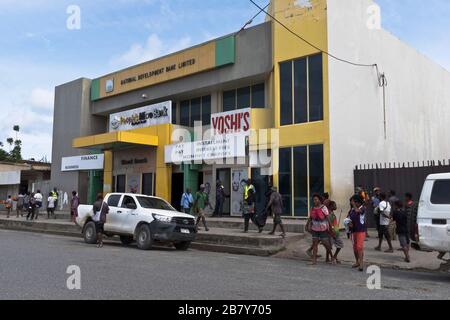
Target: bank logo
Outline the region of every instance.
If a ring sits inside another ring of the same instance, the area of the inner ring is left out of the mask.
[[[121,124],[121,120],[117,117],[114,117],[111,121],[111,125],[112,129],[117,130],[118,130]]]
[[[112,79],[108,80],[106,80],[106,93],[109,93],[114,91],[114,80]]]

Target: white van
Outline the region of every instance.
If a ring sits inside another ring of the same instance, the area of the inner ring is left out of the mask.
[[[434,174],[427,177],[423,188],[419,205],[417,220],[418,226],[420,246],[429,249],[443,253],[450,252],[450,173]]]

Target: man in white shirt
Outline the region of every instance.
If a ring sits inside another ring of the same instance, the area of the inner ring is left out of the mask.
[[[42,206],[43,200],[43,195],[42,195],[40,190],[38,190],[34,196],[35,202],[36,202],[35,215],[35,220],[38,220],[39,215],[39,211]]]
[[[392,253],[394,252],[391,240],[389,233],[389,225],[391,221],[392,217],[391,211],[392,211],[391,206],[387,200],[387,197],[385,193],[380,193],[380,203],[378,207],[378,210],[380,214],[380,218],[379,239],[379,245],[374,249],[381,252],[381,248],[383,241],[383,237],[385,237],[388,243],[389,249],[384,252],[388,253]]]

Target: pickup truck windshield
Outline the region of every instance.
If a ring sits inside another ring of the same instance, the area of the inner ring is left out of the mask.
[[[146,197],[137,197],[137,199],[142,207],[146,209],[169,210],[167,211],[177,211],[173,207],[166,202],[162,200],[154,198]]]

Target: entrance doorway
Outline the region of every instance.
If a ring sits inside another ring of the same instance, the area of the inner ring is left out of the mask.
[[[184,191],[183,189],[184,187],[184,174],[182,173],[173,173],[172,176],[172,183],[171,202],[172,206],[178,210],[179,211],[181,211],[181,198]]]
[[[224,187],[225,194],[230,195],[231,195],[231,169],[218,169],[217,172],[217,179],[221,181],[221,182]],[[229,198],[225,198],[223,209],[223,214],[226,215],[230,215],[231,213],[231,199]],[[214,187],[216,185],[215,181],[214,183]]]

